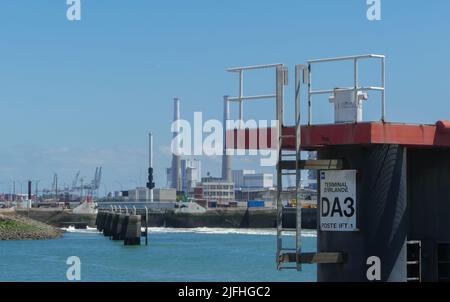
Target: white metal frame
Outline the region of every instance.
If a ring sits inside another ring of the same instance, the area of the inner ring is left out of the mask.
[[[276,200],[277,206],[277,248],[276,257],[277,269],[294,269],[301,270],[300,253],[301,255],[301,203],[298,197],[301,179],[301,170],[299,169],[295,172],[296,180],[296,197],[297,205],[296,210],[297,218],[295,231],[296,233],[296,240],[295,248],[286,248],[283,244],[283,238],[286,232],[292,231],[283,228],[283,208],[281,196],[283,191],[283,176],[293,175],[292,173],[284,172],[280,164],[285,156],[289,158],[290,154],[284,154],[282,148],[284,139],[289,137],[282,134],[282,130],[284,125],[284,87],[287,83],[288,74],[287,69],[283,64],[269,64],[263,65],[240,67],[228,69],[229,72],[234,72],[239,74],[239,97],[226,97],[225,102],[235,102],[239,103],[239,119],[243,122],[243,105],[244,101],[275,99],[276,103],[277,137],[278,142],[277,149],[278,154],[277,175],[277,196]],[[248,96],[244,96],[244,71],[263,69],[270,69],[274,68],[276,72],[276,90],[275,94],[271,94]],[[295,114],[296,124],[296,150],[295,157],[297,166],[301,158],[300,134],[301,130],[300,119],[300,76],[299,72],[305,68],[305,66],[299,66],[296,70],[296,96],[295,94],[296,104]],[[297,258],[295,267],[291,266],[283,266],[281,259],[284,252],[295,251]]]
[[[306,82],[308,85],[308,126],[312,125],[312,99],[314,95],[331,94],[335,92],[335,89],[321,90],[313,90],[312,85],[312,65],[340,61],[353,61],[354,73],[354,86],[346,88],[339,88],[339,91],[353,91],[355,94],[355,101],[357,98],[358,91],[381,91],[381,122],[385,121],[385,55],[369,54],[366,55],[361,55],[340,57],[312,60],[308,60],[308,73]],[[379,59],[381,67],[381,86],[373,86],[359,87],[359,71],[358,64],[360,60],[366,60],[369,59]]]
[[[239,96],[235,97],[227,97],[227,102],[237,102],[239,105],[239,120],[243,122],[243,109],[244,101],[249,101],[267,99],[265,100],[272,99],[276,99],[277,95],[275,94],[271,94],[248,96],[244,96],[244,72],[246,71],[262,69],[269,69],[273,68],[276,70],[281,67],[283,69],[284,65],[280,63],[276,64],[271,64],[248,66],[238,67],[227,69],[228,72],[238,73],[239,77]]]

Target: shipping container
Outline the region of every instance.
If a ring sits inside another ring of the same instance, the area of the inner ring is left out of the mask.
[[[252,201],[248,201],[248,208],[263,208],[265,205],[264,201],[258,201],[254,200]]]

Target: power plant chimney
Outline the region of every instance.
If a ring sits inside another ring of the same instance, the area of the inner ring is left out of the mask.
[[[181,169],[180,156],[174,153],[179,153],[179,150],[171,150],[173,151],[172,162],[171,175],[171,183],[173,189],[174,187],[177,191],[181,191]],[[178,122],[180,119],[180,99],[178,98],[174,98],[174,122]],[[175,131],[173,136],[175,140],[178,134]],[[178,148],[178,142],[175,143],[175,148]]]
[[[223,146],[222,167],[222,178],[223,180],[228,182],[232,182],[231,160],[231,156],[227,154],[227,148],[226,144],[227,140],[227,121],[230,120],[230,112],[228,96],[224,96],[224,104],[223,125],[224,132],[223,137]]]
[[[149,161],[148,176],[148,180],[147,187],[150,191],[150,201],[153,202],[153,190],[155,187],[154,179],[153,160],[153,135],[150,131],[149,136]]]
[[[32,182],[30,181],[28,181],[28,200],[31,200],[32,198]]]

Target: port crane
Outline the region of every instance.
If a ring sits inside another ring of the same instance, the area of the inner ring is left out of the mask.
[[[61,193],[67,194],[72,196],[77,195],[82,198],[83,192],[87,192],[87,196],[97,196],[101,184],[102,172],[102,167],[96,167],[93,179],[88,183],[84,183],[82,177],[80,177],[81,171],[77,172],[72,182],[71,186],[65,184],[63,188],[59,188],[58,183],[58,175],[55,173],[53,177],[53,181],[50,189],[44,189],[43,192],[45,194],[54,194],[56,198]]]
[[[82,196],[84,191],[86,191],[88,196],[97,196],[99,188],[100,188],[102,175],[102,167],[100,166],[101,167],[96,167],[94,178],[90,183],[84,184],[83,179],[82,177],[80,180],[80,172],[77,173],[72,184],[72,190],[71,188],[72,193],[75,192],[79,192],[79,196]]]

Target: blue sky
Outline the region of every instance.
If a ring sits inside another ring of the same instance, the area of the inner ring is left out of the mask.
[[[40,179],[43,186],[49,186],[55,171],[60,175],[61,183],[70,183],[79,169],[86,180],[92,178],[96,166],[103,166],[105,179],[101,192],[145,184],[147,157],[147,131],[154,131],[157,145],[155,164],[158,186],[165,186],[164,168],[170,164],[170,123],[172,116],[173,97],[178,96],[182,99],[182,117],[192,121],[194,111],[202,111],[205,117],[221,119],[223,94],[236,95],[236,78],[224,71],[227,67],[284,62],[292,70],[294,65],[315,58],[378,52],[387,56],[387,117],[389,121],[433,123],[440,119],[450,119],[450,59],[450,2],[446,0],[420,1],[382,1],[382,21],[370,22],[366,19],[367,1],[299,0],[286,1],[236,0],[221,1],[203,0],[180,1],[116,0],[82,0],[82,21],[70,23],[66,18],[66,0],[1,0],[0,5],[0,191],[8,191],[11,180]],[[258,119],[273,118],[273,105],[253,105],[246,106],[246,116]],[[270,75],[264,74],[249,81],[249,93],[265,92],[271,83]],[[314,108],[315,122],[331,121],[332,108],[326,102],[318,101]],[[334,84],[347,74],[340,65],[323,71],[322,82]],[[366,106],[366,119],[378,119],[379,102],[375,95]],[[218,158],[205,159],[203,173],[220,174],[220,162]],[[258,160],[242,158],[237,161],[236,166],[253,167]],[[367,64],[367,79],[373,80],[374,67]],[[293,90],[290,85],[286,91],[288,99],[292,101]]]

